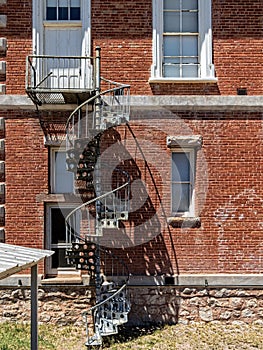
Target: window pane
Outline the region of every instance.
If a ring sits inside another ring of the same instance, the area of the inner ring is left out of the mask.
[[[70,9],[70,20],[80,20],[80,8],[76,8],[72,7]]]
[[[190,170],[189,153],[180,153],[174,152],[172,155],[172,181],[179,182],[189,182],[190,180]]]
[[[178,12],[164,12],[164,32],[179,32],[180,30],[180,13]]]
[[[59,0],[58,17],[59,20],[68,20],[68,1],[66,0]]]
[[[196,12],[185,12],[183,13],[182,24],[182,32],[198,32],[198,13]]]
[[[188,184],[173,184],[172,187],[172,211],[175,212],[184,212],[189,211],[189,207],[190,203],[189,198],[190,200],[189,192],[190,194],[190,185]]]
[[[65,267],[69,267],[72,265],[67,264],[67,261],[65,257],[65,249],[61,248],[60,249],[56,248],[51,250],[55,251],[51,258],[52,260],[52,268]]]
[[[46,16],[46,20],[56,20],[57,18],[56,12],[56,8],[52,7],[48,7],[47,9]]]
[[[60,7],[59,6],[58,13],[58,19],[61,20],[68,20],[68,8]]]
[[[164,56],[180,56],[180,37],[178,36],[166,36],[165,35],[163,44],[164,46]]]
[[[164,0],[164,9],[175,9],[173,10],[178,9],[176,10],[180,9],[180,0]]]
[[[164,64],[180,64],[180,58],[178,57],[165,57],[164,60]]]
[[[68,0],[59,0],[59,7],[68,7]]]
[[[80,20],[80,0],[71,0],[70,3],[70,20]]]
[[[55,151],[55,158],[54,156],[55,164],[53,165],[54,171],[55,172],[51,175],[54,176],[54,187],[53,192],[56,193],[72,193],[73,191],[73,173],[70,172],[66,170],[66,152],[61,152]]]
[[[80,7],[80,0],[71,0],[70,5],[72,7]]]
[[[184,78],[189,77],[193,78],[194,77],[198,77],[198,65],[189,64],[187,65],[183,65],[182,72],[183,72],[183,76]]]
[[[195,10],[198,9],[198,0],[183,0],[182,4],[183,3],[182,7],[183,5],[183,9],[191,10]]]
[[[56,8],[57,4],[56,0],[47,0],[46,16],[46,20],[55,20],[57,19]]]
[[[65,220],[66,216],[73,210],[70,208],[62,208],[64,209],[58,208],[51,208],[51,242],[52,244],[65,243],[66,238],[65,229]]]
[[[198,56],[198,40],[197,36],[183,36],[182,39],[182,52],[183,56]]]
[[[182,64],[194,64],[198,65],[198,57],[183,57],[182,60]]]
[[[178,65],[164,65],[163,68],[163,76],[166,77],[180,77],[180,66]]]
[[[68,208],[62,208],[64,209],[58,208],[51,208],[51,244],[65,243],[66,238],[65,227],[65,217],[70,213],[72,209]]]
[[[57,0],[47,0],[47,7],[56,7],[57,5]]]

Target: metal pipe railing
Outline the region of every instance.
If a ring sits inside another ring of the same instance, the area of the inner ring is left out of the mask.
[[[61,56],[39,55],[31,55],[27,57],[26,68],[26,90],[62,90],[77,89],[81,90],[94,89],[95,81],[95,71],[93,67],[94,58],[90,56]]]

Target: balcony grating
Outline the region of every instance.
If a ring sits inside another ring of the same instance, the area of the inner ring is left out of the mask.
[[[28,88],[26,92],[33,102],[38,105],[47,104],[77,104],[81,103],[85,101],[94,95],[94,90],[86,91],[82,92],[74,91],[74,89],[71,90],[66,92],[62,91],[51,91],[53,90],[45,91],[41,91],[34,89],[32,89]]]

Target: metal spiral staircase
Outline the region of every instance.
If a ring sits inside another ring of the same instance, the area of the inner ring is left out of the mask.
[[[110,158],[105,161],[101,158],[101,146],[104,133],[110,128],[125,123],[129,120],[129,86],[110,81],[100,77],[100,56],[97,50],[95,65],[96,72],[95,91],[93,96],[81,104],[70,114],[66,127],[67,169],[75,174],[75,190],[81,197],[83,203],[74,209],[66,218],[66,241],[67,245],[66,256],[69,263],[78,269],[87,271],[94,282],[96,293],[96,304],[88,311],[84,313],[87,326],[87,347],[98,346],[102,344],[102,337],[113,334],[118,333],[118,326],[127,322],[130,309],[130,303],[126,287],[129,279],[129,273],[125,264],[109,250],[100,246],[100,237],[107,233],[107,229],[118,229],[121,221],[128,220],[130,191],[130,178],[128,173],[119,166],[112,165]],[[101,92],[101,83],[108,88]],[[92,316],[93,327],[88,323]]]

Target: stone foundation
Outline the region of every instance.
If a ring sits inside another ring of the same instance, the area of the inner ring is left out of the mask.
[[[66,286],[52,287],[39,287],[38,298],[38,314],[40,323],[49,323],[61,325],[67,325],[71,324],[78,325],[83,325],[83,312],[88,311],[90,305],[94,303],[94,292],[91,288],[74,286],[75,287],[64,287]],[[30,321],[30,289],[23,288],[10,289],[0,289],[0,322],[9,321],[26,322]]]
[[[224,288],[216,289],[201,288],[203,289],[191,288],[159,287],[129,287],[132,308],[129,317],[129,326],[143,326],[157,324],[169,324],[180,323],[221,321],[229,323],[240,321],[247,323],[251,323],[256,321],[263,324],[263,289],[228,289]],[[84,326],[82,314],[84,311],[88,311],[90,305],[94,304],[94,290],[86,286],[47,286],[39,288],[39,323],[49,323],[61,325],[71,324]],[[0,288],[0,322],[8,321],[25,322],[30,322],[30,289],[24,288]]]
[[[263,290],[255,289],[228,289],[224,288],[216,289],[209,289],[185,288],[181,289],[169,287],[160,287],[158,288],[133,288],[131,292],[132,294],[132,310],[129,318],[131,323],[136,322],[133,324],[157,323],[161,324],[166,323],[182,323],[187,324],[192,321],[195,322],[205,322],[218,321],[229,322],[241,321],[247,323],[251,323],[256,321],[263,324]]]

